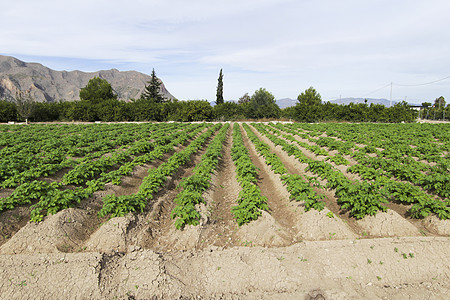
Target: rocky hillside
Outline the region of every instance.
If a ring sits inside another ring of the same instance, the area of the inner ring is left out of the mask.
[[[56,71],[46,67],[38,63],[27,63],[13,57],[0,55],[0,99],[14,100],[15,96],[18,91],[30,90],[33,97],[40,102],[53,102],[63,100],[70,101],[79,100],[79,92],[81,88],[85,87],[90,79],[94,77],[99,77],[108,81],[117,94],[119,99],[126,100],[134,98],[139,98],[147,83],[152,78],[148,75],[134,71],[119,71],[115,69],[93,72],[71,71]],[[161,92],[168,98],[174,98],[162,83],[161,86]]]

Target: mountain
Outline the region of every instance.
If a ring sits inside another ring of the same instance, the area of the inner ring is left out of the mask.
[[[151,78],[149,75],[134,71],[118,71],[117,69],[105,70],[95,72],[69,71],[56,71],[46,67],[38,63],[27,63],[13,57],[0,55],[0,99],[14,100],[17,92],[29,90],[36,101],[41,102],[53,102],[61,100],[72,101],[79,100],[79,93],[80,89],[86,86],[89,80],[95,77],[99,77],[108,81],[120,100],[126,100],[139,98],[146,85]],[[173,99],[173,97],[161,81],[161,93],[167,98]]]
[[[365,103],[365,100],[367,99],[367,104],[370,105],[371,103],[376,104],[381,104],[387,107],[390,107],[390,100],[385,99],[364,98],[341,98],[343,99],[330,100],[329,102],[331,103],[347,105],[351,103],[357,104],[360,103]],[[392,101],[392,105],[394,105],[398,103],[398,101]]]
[[[284,98],[276,100],[276,103],[281,109],[289,107],[294,106],[298,103],[298,100],[296,99],[287,98]]]

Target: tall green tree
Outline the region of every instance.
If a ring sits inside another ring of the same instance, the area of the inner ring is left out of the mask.
[[[111,99],[115,99],[118,97],[114,93],[110,84],[107,80],[97,77],[93,77],[95,78],[90,79],[88,83],[85,87],[81,89],[79,95],[81,100],[85,100],[91,102],[92,104],[96,104],[100,103],[104,100]]]
[[[58,105],[54,103],[44,102],[36,102],[35,105],[33,112],[30,117],[34,122],[48,122],[53,121],[58,119],[60,114],[59,107]]]
[[[177,121],[187,122],[198,121],[209,121],[213,118],[214,114],[213,109],[208,101],[202,100],[189,100],[187,101],[179,101],[178,104],[179,108],[175,116],[171,116]]]
[[[278,106],[275,101],[275,97],[269,92],[263,88],[258,89],[252,96],[250,101],[250,105],[252,113],[252,118],[278,118],[282,112]]]
[[[446,102],[443,96],[438,97],[440,98],[435,99],[435,107],[440,108],[444,108],[446,103]]]
[[[17,117],[17,113],[16,106],[13,102],[10,102],[6,100],[0,100],[0,122],[16,121]]]
[[[222,104],[224,103],[223,92],[223,76],[222,69],[220,69],[220,71],[218,81],[216,96],[216,105]]]
[[[255,92],[252,96],[250,102],[253,104],[251,105],[257,106],[273,104],[275,103],[275,99],[274,95],[269,92],[265,89],[264,88],[260,88],[260,89],[255,91]]]
[[[165,98],[164,97],[160,92],[161,81],[157,78],[154,68],[151,75],[151,79],[145,87],[145,89],[141,95],[141,99],[148,100],[155,103],[161,103],[165,102]]]
[[[73,102],[73,106],[68,107],[67,114],[67,118],[70,120],[75,120],[86,121],[91,122],[100,120],[98,115],[97,114],[97,110],[95,105],[86,100],[80,100],[82,101],[77,101]]]
[[[164,121],[165,116],[164,116],[162,111],[164,106],[167,103],[156,103],[151,100],[143,99],[138,99],[133,101],[132,110],[134,117],[135,121]]]
[[[250,102],[251,99],[249,95],[247,94],[249,93],[245,93],[242,97],[239,98],[238,103],[241,104]]]
[[[297,100],[301,103],[299,104],[308,105],[317,105],[321,104],[322,100],[320,95],[312,86],[300,94],[297,98]]]
[[[225,103],[214,106],[214,113],[216,120],[224,121],[240,119],[244,119],[245,117],[240,105],[234,102],[225,102]]]
[[[16,95],[16,109],[20,116],[25,120],[26,124],[28,124],[28,120],[32,114],[36,106],[35,101],[31,95],[31,91],[28,91],[24,92],[18,92]]]

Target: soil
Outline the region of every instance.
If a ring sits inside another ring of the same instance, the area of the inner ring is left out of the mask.
[[[244,143],[249,150],[251,160],[259,169],[258,185],[268,200],[269,210],[255,221],[239,228],[230,209],[236,204],[240,188],[235,176],[235,167],[231,157],[232,136],[229,130],[217,171],[213,175],[212,186],[204,195],[205,203],[198,206],[202,217],[199,225],[176,231],[170,213],[174,206],[173,200],[178,193],[177,186],[184,177],[189,176],[207,147],[192,156],[192,162],[178,170],[148,204],[143,213],[131,213],[124,217],[103,219],[97,217],[102,197],[107,194],[123,195],[136,192],[149,168],[154,168],[170,157],[169,153],[161,160],[135,169],[132,176],[124,177],[121,186],[109,186],[76,208],[66,209],[36,224],[27,222],[30,207],[22,207],[0,214],[0,223],[3,235],[0,245],[0,299],[50,298],[67,299],[367,299],[447,299],[450,292],[450,222],[440,220],[433,216],[420,221],[413,221],[393,207],[386,212],[357,221],[340,211],[333,190],[316,189],[324,194],[326,206],[322,211],[311,210],[305,213],[303,203],[289,200],[289,195],[279,176],[271,171],[241,128]],[[261,140],[268,144],[284,163],[290,173],[311,176],[305,169],[306,165],[289,156],[252,128]]]

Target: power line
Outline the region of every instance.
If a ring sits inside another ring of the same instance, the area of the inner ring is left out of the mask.
[[[417,84],[401,84],[393,83],[394,85],[401,86],[420,86],[432,84],[437,82],[445,80],[450,78],[450,76],[448,76],[437,80],[425,83]]]
[[[363,98],[367,96],[383,89],[391,85],[391,83],[390,83],[386,85],[371,92],[364,95],[358,98]]]
[[[432,84],[448,79],[450,79],[450,76],[449,76],[433,81],[424,83],[416,84],[400,84],[392,82],[387,84],[382,87],[368,93],[360,97],[361,98],[363,98],[369,95],[379,91],[387,87],[391,86],[391,93],[392,91],[392,86],[400,86],[407,87],[422,86]]]

